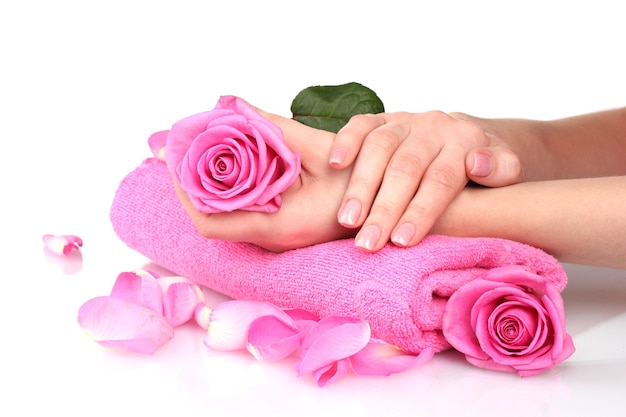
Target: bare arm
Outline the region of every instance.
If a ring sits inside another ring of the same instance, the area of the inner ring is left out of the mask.
[[[564,262],[568,262],[621,268],[626,268],[626,176],[605,177],[529,182],[498,188],[468,188],[461,193],[439,220],[432,232],[460,236],[484,236],[499,237],[526,243],[542,249]]]
[[[497,137],[509,145],[518,156],[522,165],[522,176],[525,181],[622,175],[626,175],[626,107],[550,121],[538,121],[522,119],[482,119],[463,114],[454,114],[455,117],[472,122],[481,127],[487,133]]]

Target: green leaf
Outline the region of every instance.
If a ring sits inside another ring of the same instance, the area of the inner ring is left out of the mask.
[[[351,82],[346,84],[331,86],[312,86],[304,89],[295,97],[291,105],[291,111],[294,119],[306,125],[311,127],[336,133],[340,129],[348,122],[351,117],[358,114],[379,113],[384,111],[384,105],[374,91],[356,82]]]

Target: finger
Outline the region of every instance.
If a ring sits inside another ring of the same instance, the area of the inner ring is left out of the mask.
[[[415,196],[418,189],[418,184],[430,162],[428,155],[436,154],[436,150],[423,147],[418,148],[412,147],[409,141],[404,141],[391,159],[385,171],[383,180],[366,220],[355,241],[356,246],[367,251],[376,251],[386,244],[389,240],[392,230]]]
[[[363,223],[378,192],[389,162],[400,145],[410,133],[410,128],[408,124],[395,122],[389,122],[373,130],[366,136],[353,168],[350,178],[338,216],[339,223],[346,227],[358,227]]]
[[[252,217],[259,214],[252,212],[235,211],[227,213],[220,213],[208,214],[197,211],[186,192],[174,180],[174,185],[176,193],[183,207],[190,217],[194,226],[201,236],[206,238],[233,241],[249,241],[251,236],[255,236],[256,233],[254,229],[260,222],[253,221]]]
[[[515,153],[510,149],[499,147],[493,147],[489,148],[480,148],[472,151],[467,155],[465,164],[468,178],[479,184],[490,187],[499,187],[509,185],[523,181],[523,172],[521,162]]]
[[[345,126],[341,129],[337,133],[330,151],[328,163],[335,168],[339,169],[343,169],[349,166],[354,162],[365,139],[370,132],[384,124],[385,120],[383,116],[378,114],[363,114],[353,116]]]
[[[414,198],[410,202],[406,210],[398,222],[391,235],[391,241],[395,244],[401,246],[413,246],[423,239],[456,196],[463,188],[467,182],[464,167],[460,164],[453,162],[463,160],[464,152],[461,147],[445,147],[437,158],[426,170]]]

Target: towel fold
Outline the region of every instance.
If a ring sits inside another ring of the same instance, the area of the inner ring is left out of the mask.
[[[514,265],[523,265],[561,290],[566,286],[567,277],[560,263],[542,250],[521,243],[495,238],[462,238],[433,235],[426,237],[417,247],[399,248],[390,244],[374,255],[355,249],[353,239],[340,240],[276,254],[247,243],[237,243],[206,239],[199,235],[177,197],[166,164],[152,157],[146,160],[122,181],[114,197],[110,216],[115,232],[127,245],[167,269],[232,298],[267,301],[283,308],[302,308],[323,317],[334,315],[358,317],[369,322],[373,336],[394,344],[405,350],[418,353],[429,346],[439,351],[450,348],[442,333],[442,316],[448,297],[462,285],[481,276],[490,269]]]

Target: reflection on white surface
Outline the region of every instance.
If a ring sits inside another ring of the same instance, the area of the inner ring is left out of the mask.
[[[221,94],[236,94],[267,110],[289,116],[290,101],[304,86],[358,81],[376,90],[390,111],[456,110],[487,117],[553,118],[624,105],[626,62],[622,53],[626,30],[619,2],[551,2],[528,0],[521,6],[492,1],[420,2],[415,12],[406,13],[406,1],[388,0],[384,2],[319,0],[307,3],[274,1],[214,2],[187,0],[175,2],[85,1],[2,2],[0,13],[1,56],[0,87],[2,142],[0,221],[0,331],[0,416],[72,415],[114,416],[187,415],[243,416],[622,416],[626,405],[626,271],[566,265],[570,281],[564,293],[568,329],[578,350],[568,361],[532,378],[477,369],[453,351],[441,353],[424,366],[388,377],[346,377],[320,390],[308,376],[297,378],[291,358],[272,364],[258,362],[245,352],[217,353],[204,347],[202,330],[190,324],[176,329],[175,338],[150,357],[103,348],[84,335],[77,324],[78,307],[89,299],[109,292],[118,273],[142,267],[149,261],[126,247],[113,233],[107,214],[116,188],[123,176],[149,155],[147,136],[188,115],[209,109]],[[78,235],[85,241],[81,252],[66,260],[45,254],[40,238],[45,233]],[[217,304],[225,298],[211,293],[211,300]]]

